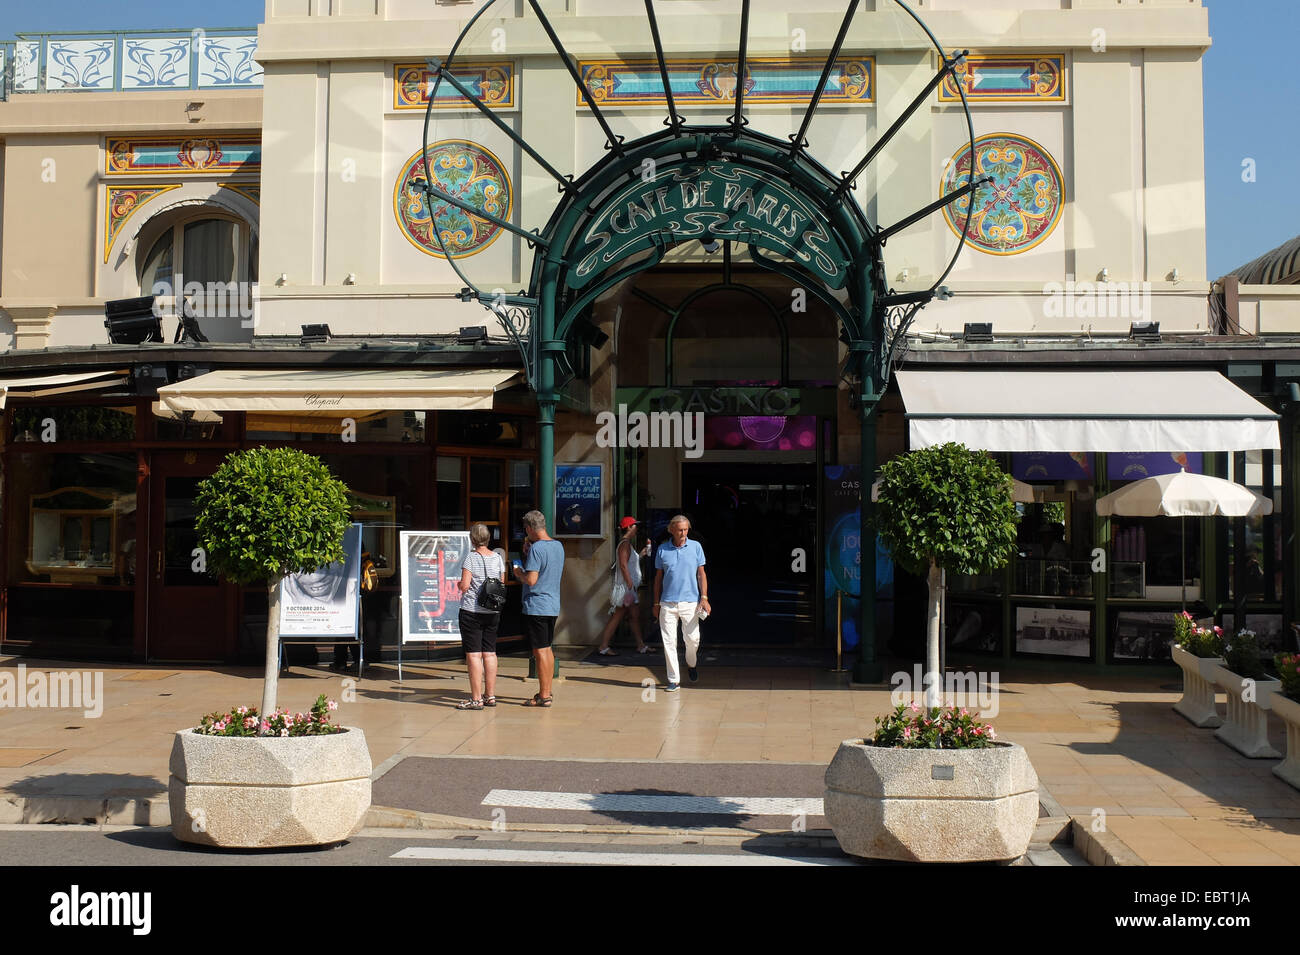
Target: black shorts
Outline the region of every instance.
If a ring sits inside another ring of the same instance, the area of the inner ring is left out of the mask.
[[[496,653],[496,642],[500,617],[500,613],[474,612],[462,609],[459,613],[459,625],[462,637],[464,653]]]
[[[552,645],[557,617],[553,616],[545,616],[523,615],[525,634],[533,650],[548,648]]]

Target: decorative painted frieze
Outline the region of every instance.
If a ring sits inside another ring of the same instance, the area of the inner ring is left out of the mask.
[[[495,109],[514,109],[516,99],[516,71],[512,61],[458,63],[451,69],[455,78],[473,92],[488,106]],[[424,63],[399,63],[394,66],[394,109],[425,109],[437,80],[436,74]],[[474,109],[472,105],[445,80],[438,87],[434,109]]]
[[[947,77],[939,87],[939,101],[945,103],[959,103],[958,82],[970,103],[1051,102],[1065,103],[1065,59],[1064,55],[972,54]]]
[[[450,203],[434,200],[432,209],[416,182],[428,176],[424,155],[418,150],[403,166],[397,178],[394,193],[394,212],[401,232],[414,246],[429,255],[444,257],[433,231],[434,227],[451,257],[460,258],[476,254],[495,241],[503,230],[495,223],[470,214]],[[509,220],[513,199],[512,187],[504,164],[483,146],[470,141],[452,139],[430,144],[427,167],[432,170],[432,185],[444,193],[502,219]]]
[[[261,139],[256,136],[222,136],[218,137],[177,137],[142,139],[108,139],[106,147],[106,175],[156,174],[160,173],[182,175],[238,172],[243,173],[260,173],[261,159]]]
[[[655,59],[579,61],[580,74],[597,105],[663,107],[665,103],[662,77]],[[747,60],[744,93],[746,104],[808,104],[825,65],[825,57],[787,57],[783,58],[752,58]],[[737,60],[671,59],[665,63],[675,103],[717,105],[735,101]],[[821,100],[822,104],[874,102],[874,57],[843,57],[834,64]],[[578,105],[585,105],[579,93]]]
[[[106,191],[104,262],[108,262],[110,251],[116,238],[128,221],[140,207],[166,192],[180,188],[180,184],[117,186],[108,186]]]
[[[259,88],[263,82],[263,69],[254,59],[257,42],[257,35],[202,35],[198,40],[198,88]]]
[[[977,189],[973,197],[967,196],[945,207],[945,219],[956,235],[961,235],[967,216],[972,220],[966,242],[973,248],[992,255],[1014,255],[1034,248],[1049,236],[1059,221],[1065,203],[1063,178],[1058,164],[1043,146],[1026,137],[1010,133],[996,133],[979,137],[975,140],[974,177],[992,176],[993,182]],[[940,195],[946,195],[970,181],[971,159],[969,145],[955,152],[947,164],[940,185]]]
[[[192,51],[194,44],[190,35],[151,38],[145,37],[126,37],[123,42],[122,89],[190,88]]]

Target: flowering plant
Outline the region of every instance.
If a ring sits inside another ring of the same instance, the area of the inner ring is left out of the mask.
[[[1242,629],[1224,646],[1222,655],[1227,669],[1240,676],[1253,679],[1266,678],[1266,672],[1260,656],[1260,649],[1255,631]]]
[[[1275,655],[1274,662],[1282,684],[1283,695],[1300,702],[1300,654],[1283,652]]]
[[[1222,655],[1224,644],[1222,628],[1215,626],[1211,628],[1200,627],[1190,613],[1185,610],[1174,616],[1174,643],[1189,653],[1200,658],[1214,658]]]
[[[212,713],[203,717],[195,732],[201,735],[230,736],[258,736],[260,727],[265,735],[287,737],[325,735],[342,732],[343,728],[329,722],[329,713],[337,709],[338,704],[321,694],[317,699],[307,714],[276,709],[267,719],[260,719],[256,708],[241,706],[236,707],[225,713]]]
[[[991,725],[980,722],[964,708],[950,708],[932,707],[924,709],[913,703],[909,705],[899,704],[891,713],[875,719],[876,729],[874,734],[866,743],[880,747],[942,749],[987,748],[995,745],[996,735]]]

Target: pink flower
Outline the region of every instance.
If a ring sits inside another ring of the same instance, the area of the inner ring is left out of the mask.
[[[1222,628],[1218,626],[1214,626],[1213,630],[1216,634],[1220,635],[1224,634]]]
[[[332,700],[327,702],[327,709],[330,711],[335,711],[338,707],[338,703]]]
[[[282,737],[289,737],[289,732],[288,728],[281,728],[279,735]]]
[[[254,717],[249,716],[244,718],[243,725],[245,729],[252,729],[256,726],[257,722]]]
[[[269,722],[265,719],[261,721],[260,728],[263,731],[269,730],[270,726]]]
[[[903,739],[911,739],[911,731],[910,727],[905,727],[903,733]]]
[[[968,715],[967,709],[963,708],[960,711],[960,715],[964,717]]]
[[[913,712],[920,712],[920,707],[913,700],[909,705],[909,709]]]
[[[988,735],[991,740],[996,738],[994,729],[990,726],[988,729]]]

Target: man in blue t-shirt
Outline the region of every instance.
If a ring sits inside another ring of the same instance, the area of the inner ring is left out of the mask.
[[[540,692],[524,705],[548,707],[552,704],[551,696],[554,664],[552,645],[556,620],[560,611],[560,587],[565,556],[563,545],[549,536],[544,515],[538,510],[526,512],[522,519],[526,537],[523,563],[514,562],[513,575],[523,586],[523,618],[525,633],[536,659]]]
[[[697,541],[689,539],[690,521],[683,515],[676,515],[669,522],[670,539],[659,546],[655,558],[654,606],[651,611],[659,620],[667,667],[667,692],[677,692],[680,682],[677,654],[677,628],[681,623],[688,675],[693,683],[698,680],[697,661],[700,638],[698,621],[710,613],[704,552]]]

